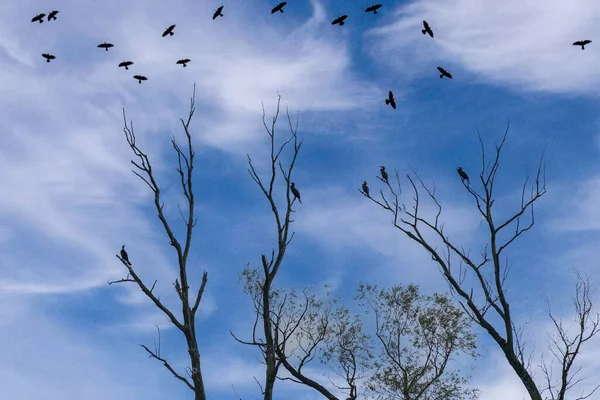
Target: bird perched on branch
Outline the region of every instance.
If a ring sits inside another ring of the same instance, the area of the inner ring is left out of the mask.
[[[582,50],[586,49],[585,48],[584,46],[592,42],[591,40],[584,40],[580,41],[577,41],[573,43],[573,45],[580,46],[581,46]]]
[[[390,90],[389,92],[388,99],[385,100],[386,105],[387,104],[390,104],[393,109],[396,109],[396,106],[395,99],[394,99],[392,91]]]
[[[135,64],[133,62],[129,61],[126,61],[119,63],[118,67],[125,67],[126,70],[128,70],[128,66],[133,65],[131,64]]]
[[[388,180],[388,174],[385,169],[385,166],[380,166],[380,170],[382,179],[384,180],[386,184],[389,183]]]
[[[107,42],[103,43],[97,46],[99,48],[104,48],[107,52],[109,48],[114,47],[113,44],[109,43],[105,43]]]
[[[283,7],[288,3],[286,2],[282,2],[278,4],[272,9],[271,14],[273,14],[278,11],[281,13],[283,13],[284,12]]]
[[[433,39],[434,35],[434,34],[429,25],[426,21],[423,21],[423,24],[424,28],[422,31],[423,34],[429,34]]]
[[[174,32],[173,31],[176,25],[171,25],[166,29],[162,35],[162,37],[164,37],[168,35],[173,36],[174,34]]]
[[[53,59],[55,59],[55,56],[50,54],[45,53],[41,55],[46,59],[46,60],[48,63]]]
[[[182,59],[178,61],[177,60],[176,64],[180,64],[184,66],[182,67],[186,67],[188,65],[185,65],[191,61],[190,59]]]
[[[440,73],[441,73],[440,78],[443,78],[445,76],[449,78],[450,79],[452,79],[452,75],[444,69],[438,66],[437,68]]]
[[[363,181],[362,188],[363,192],[365,193],[367,197],[370,197],[369,190],[369,188],[366,181]]]
[[[468,175],[463,171],[462,167],[457,167],[457,171],[460,177],[464,184],[465,180],[468,186],[470,183]]]
[[[366,9],[365,8],[365,12],[374,12],[372,13],[377,14],[377,10],[383,6],[380,4],[376,4],[371,6]]]
[[[148,80],[147,79],[147,77],[139,75],[135,75],[134,77],[133,75],[134,79],[137,79],[141,85],[142,81]]]
[[[290,188],[291,191],[295,198],[297,198],[300,203],[302,203],[301,200],[300,192],[298,190],[295,186],[295,184],[296,183],[292,182]]]
[[[34,22],[39,21],[39,23],[43,23],[43,18],[44,18],[46,14],[44,13],[42,13],[37,15],[33,18],[32,18],[31,22]]]
[[[224,6],[220,6],[214,13],[212,19],[215,20],[218,16],[223,17],[222,11]]]
[[[333,25],[338,24],[339,26],[343,26],[345,24],[344,20],[349,16],[347,15],[343,15],[333,20],[331,24]]]
[[[120,253],[122,259],[130,266],[132,265],[130,261],[127,253],[125,250],[125,245],[123,245],[121,250]]]
[[[54,20],[58,19],[56,17],[56,15],[60,12],[55,10],[55,11],[50,12],[48,16],[48,21]]]

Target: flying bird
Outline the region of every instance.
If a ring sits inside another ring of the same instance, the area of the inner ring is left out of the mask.
[[[44,57],[48,63],[53,59],[55,59],[55,56],[50,54],[44,53],[46,54],[42,54],[42,57]]]
[[[123,245],[121,250],[120,253],[122,259],[130,266],[132,265],[130,261],[127,253],[125,250],[125,245]]]
[[[144,81],[148,79],[144,76],[140,75],[136,75],[134,77],[133,75],[134,79],[137,79],[141,85],[142,81]]]
[[[294,182],[292,182],[290,187],[291,191],[295,198],[297,198],[300,203],[302,203],[301,200],[300,193],[296,187]]]
[[[223,17],[222,11],[224,6],[220,6],[214,13],[212,19],[215,20],[218,16]]]
[[[374,12],[372,13],[377,14],[377,10],[383,6],[380,4],[376,4],[369,7],[364,11],[367,12]]]
[[[186,64],[190,62],[192,60],[188,59],[181,59],[176,62],[176,64],[182,64],[184,68],[185,66],[186,68]]]
[[[393,109],[396,109],[396,106],[395,99],[394,99],[392,91],[390,90],[389,92],[388,99],[385,100],[385,103],[391,105]]]
[[[113,44],[109,43],[105,43],[107,42],[103,43],[97,46],[99,48],[104,48],[107,52],[109,48],[113,47]]]
[[[343,15],[339,17],[332,21],[331,25],[340,24],[338,25],[343,26],[345,24],[344,20],[348,17],[347,15]]]
[[[469,178],[467,174],[463,171],[462,167],[457,167],[457,171],[460,177],[463,182],[463,184],[465,180],[467,183],[468,186],[469,184]]]
[[[366,181],[363,181],[362,188],[363,192],[365,193],[367,197],[370,197],[369,190],[368,186]]]
[[[40,21],[38,22],[43,23],[43,18],[44,18],[46,14],[42,13],[37,15],[33,18],[32,18],[31,22],[33,22]]]
[[[168,35],[173,36],[174,34],[174,32],[173,31],[176,25],[171,25],[166,29],[162,35],[162,37],[164,37]]]
[[[283,13],[284,12],[283,7],[288,3],[286,2],[282,2],[278,4],[272,9],[271,14],[273,14],[278,11],[281,13]]]
[[[584,46],[592,42],[591,40],[584,40],[580,41],[577,41],[573,43],[573,45],[580,46],[581,46],[582,50],[586,49],[585,48]]]
[[[438,66],[437,68],[441,74],[440,77],[441,78],[443,78],[445,76],[449,78],[450,79],[452,79],[452,75],[449,73],[444,69]]]
[[[55,20],[57,19],[56,16],[59,12],[55,10],[55,11],[50,12],[48,15],[48,21],[53,20],[51,19]]]
[[[125,67],[126,70],[128,70],[128,66],[133,65],[131,64],[135,64],[133,62],[129,61],[126,61],[119,63],[118,67]]]
[[[434,34],[429,25],[427,22],[428,21],[423,21],[423,24],[424,28],[422,31],[423,34],[429,34],[429,36],[433,38],[434,36]]]
[[[382,179],[386,182],[384,183],[389,183],[388,180],[388,174],[385,170],[385,166],[380,166],[380,170]]]

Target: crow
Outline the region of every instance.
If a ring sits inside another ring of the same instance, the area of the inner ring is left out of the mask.
[[[425,34],[427,33],[428,34],[433,38],[434,36],[434,34],[429,25],[426,21],[423,21],[423,25],[425,29],[422,30],[422,33]]]
[[[134,77],[133,75],[134,79],[137,79],[141,85],[142,81],[144,81],[148,79],[144,76],[140,75],[136,75]]]
[[[295,184],[296,183],[292,182],[290,187],[291,191],[295,198],[297,198],[300,203],[302,203],[301,200],[300,192],[298,190],[295,186]]]
[[[577,41],[573,43],[573,45],[580,46],[581,46],[582,50],[586,49],[585,48],[584,46],[592,42],[591,40],[584,40],[580,41]]]
[[[223,17],[222,11],[224,6],[220,6],[214,13],[212,19],[215,20],[218,16]]]
[[[55,59],[55,56],[50,54],[44,53],[46,54],[42,54],[42,57],[44,57],[48,63],[53,59]]]
[[[97,46],[99,48],[104,48],[107,52],[109,48],[113,47],[113,44],[108,43],[104,42],[106,43],[103,43]]]
[[[393,109],[396,109],[396,106],[395,99],[394,99],[392,91],[390,90],[389,92],[388,99],[385,100],[385,103],[391,105]]]
[[[457,167],[457,171],[460,177],[464,184],[465,180],[466,181],[468,186],[469,184],[469,178],[467,174],[463,171],[462,167]]]
[[[377,10],[383,6],[380,4],[376,4],[369,7],[364,11],[367,12],[374,12],[372,13],[377,14]]]
[[[438,66],[437,68],[441,74],[440,77],[441,78],[443,78],[445,76],[451,79],[452,79],[452,75],[449,73],[444,69]]]
[[[164,37],[168,35],[173,36],[174,34],[173,29],[174,29],[176,25],[171,25],[166,29],[162,35],[162,37]]]
[[[121,250],[120,253],[122,259],[130,266],[132,265],[130,261],[127,253],[125,250],[125,245],[123,245]]]
[[[39,23],[43,23],[43,18],[44,18],[46,14],[42,13],[37,15],[33,18],[32,18],[31,22],[34,22],[39,21]]]
[[[135,64],[133,62],[129,61],[125,61],[123,62],[122,62],[117,66],[121,67],[125,67],[126,70],[128,70],[128,66],[133,65],[131,64]]]
[[[178,61],[177,60],[176,64],[182,64],[184,68],[185,66],[186,68],[186,64],[190,62],[192,60],[188,59],[182,59]]]
[[[367,197],[370,197],[369,190],[368,186],[366,181],[363,181],[362,188],[363,192],[365,193]]]
[[[331,25],[340,24],[338,25],[343,26],[345,24],[344,20],[348,17],[347,15],[343,15],[339,17],[332,21]]]
[[[389,183],[388,180],[388,174],[385,170],[385,166],[380,166],[380,170],[382,179],[386,182],[384,183]]]
[[[50,12],[48,15],[48,21],[53,20],[51,19],[55,20],[57,19],[56,16],[59,12],[55,10],[55,11]]]
[[[272,9],[271,14],[273,14],[278,11],[281,13],[283,13],[284,12],[283,7],[288,3],[286,2],[282,2],[278,4]]]

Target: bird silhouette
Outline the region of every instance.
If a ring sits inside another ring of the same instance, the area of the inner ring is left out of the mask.
[[[34,22],[39,21],[39,23],[43,23],[43,18],[44,18],[46,14],[42,13],[37,15],[33,18],[32,18],[31,22]]]
[[[423,21],[423,24],[424,28],[422,31],[423,34],[429,34],[433,39],[434,35],[434,34],[429,25],[427,22],[428,21]]]
[[[125,250],[125,245],[123,245],[121,250],[120,253],[122,259],[130,266],[132,265],[130,261],[127,253]]]
[[[60,12],[55,10],[55,11],[50,12],[48,15],[48,21],[53,20],[51,19],[55,20],[57,19],[56,16],[56,15]]]
[[[295,198],[297,198],[300,203],[302,203],[301,200],[300,192],[298,190],[295,186],[295,184],[296,183],[292,182],[290,188],[291,191]]]
[[[343,26],[345,24],[344,20],[348,17],[347,15],[343,15],[333,20],[331,24],[333,25],[337,24],[341,26]]]
[[[105,43],[107,42],[103,43],[97,46],[99,48],[104,48],[107,52],[109,48],[113,47],[113,44],[109,43]]]
[[[389,92],[388,99],[385,100],[385,103],[391,105],[393,109],[396,109],[396,106],[395,99],[394,99],[392,91],[390,90]]]
[[[42,57],[44,57],[48,63],[52,60],[55,59],[55,56],[47,53],[43,54],[42,53]]]
[[[281,13],[283,13],[284,12],[283,7],[288,3],[286,2],[282,2],[278,4],[272,9],[271,14],[273,14],[278,11]]]
[[[468,186],[470,184],[468,175],[463,171],[462,167],[457,167],[457,171],[460,177],[464,184],[464,181],[466,181]]]
[[[365,8],[365,12],[374,12],[372,13],[377,14],[377,10],[383,6],[380,4],[376,4],[371,6],[366,9]]]
[[[133,65],[131,64],[135,64],[131,61],[126,61],[119,63],[118,67],[125,67],[126,70],[128,70],[128,66]]]
[[[147,77],[140,75],[136,75],[134,76],[133,77],[133,78],[138,80],[141,85],[142,81],[148,80],[147,79]]]
[[[380,166],[380,170],[382,179],[386,182],[384,183],[389,183],[388,180],[389,177],[388,174],[385,169],[385,166]]]
[[[185,66],[186,68],[186,64],[190,62],[192,60],[188,59],[181,59],[176,62],[176,64],[182,64],[184,68]]]
[[[218,16],[223,17],[222,11],[224,6],[220,6],[214,13],[212,19],[215,20]]]
[[[591,40],[584,40],[580,41],[577,41],[573,43],[573,45],[580,46],[581,46],[582,50],[586,49],[585,48],[584,46],[592,42]]]
[[[162,35],[162,37],[164,37],[168,35],[173,36],[174,34],[174,32],[173,31],[176,25],[171,25],[166,29]]]
[[[441,78],[443,78],[445,76],[449,78],[450,79],[452,79],[452,75],[449,73],[444,69],[438,66],[437,68],[441,74],[440,77]]]
[[[368,186],[366,181],[363,181],[362,185],[362,189],[364,193],[365,193],[367,197],[370,197],[369,190]]]

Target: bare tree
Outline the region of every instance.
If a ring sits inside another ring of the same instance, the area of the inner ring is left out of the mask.
[[[191,134],[189,128],[195,109],[195,85],[190,104],[190,109],[187,121],[180,119],[183,128],[187,139],[187,149],[181,150],[174,137],[171,141],[178,158],[178,164],[177,171],[179,175],[181,187],[187,203],[187,213],[185,217],[180,208],[180,213],[186,227],[186,235],[182,245],[175,236],[170,225],[163,212],[164,204],[161,199],[161,190],[155,178],[149,158],[136,144],[136,139],[132,121],[128,127],[124,109],[124,131],[127,142],[137,159],[130,162],[136,167],[133,171],[141,180],[145,182],[154,194],[154,204],[163,227],[176,253],[179,267],[179,277],[175,279],[173,285],[181,302],[182,311],[180,315],[166,307],[153,292],[157,280],[149,287],[142,280],[129,262],[120,255],[116,255],[127,269],[127,277],[108,284],[130,282],[135,283],[142,291],[167,317],[174,326],[184,335],[187,345],[191,368],[187,368],[187,377],[176,371],[160,353],[160,343],[152,351],[146,345],[141,345],[151,357],[159,361],[178,379],[185,383],[195,394],[195,400],[202,400],[206,399],[195,327],[195,316],[201,301],[207,281],[207,271],[203,273],[202,280],[194,299],[189,286],[187,264],[190,249],[193,230],[196,224],[196,220],[194,216],[195,204],[192,175],[195,151],[193,151]]]
[[[546,192],[544,158],[542,154],[532,187],[527,191],[528,177],[523,184],[520,197],[520,206],[510,216],[498,222],[493,212],[495,183],[500,164],[500,154],[505,142],[509,128],[508,124],[506,130],[492,157],[488,159],[482,139],[478,132],[481,147],[482,163],[479,177],[480,189],[475,189],[476,185],[461,177],[464,188],[470,194],[479,213],[487,225],[488,243],[481,251],[480,256],[476,257],[454,242],[444,232],[444,226],[441,221],[442,207],[435,194],[435,187],[431,190],[415,172],[415,178],[406,175],[414,194],[412,208],[408,210],[400,201],[401,187],[398,171],[396,171],[396,185],[386,184],[389,200],[381,189],[381,200],[366,196],[393,215],[393,225],[427,251],[436,263],[465,312],[490,335],[499,347],[528,392],[532,400],[542,400],[542,388],[546,386],[555,388],[556,400],[564,400],[566,391],[579,381],[572,382],[571,368],[584,343],[598,332],[597,321],[591,312],[592,304],[589,300],[589,282],[580,280],[577,289],[576,311],[578,315],[579,333],[574,339],[567,336],[560,323],[555,320],[558,336],[555,344],[560,350],[555,350],[560,360],[562,373],[558,384],[537,385],[534,380],[529,358],[525,358],[525,348],[522,338],[522,329],[516,327],[509,303],[506,286],[509,268],[502,260],[503,254],[510,244],[534,226],[534,205]],[[421,189],[437,210],[433,218],[425,218],[421,213]],[[453,264],[458,260],[458,267]],[[587,394],[578,398],[586,398]]]

